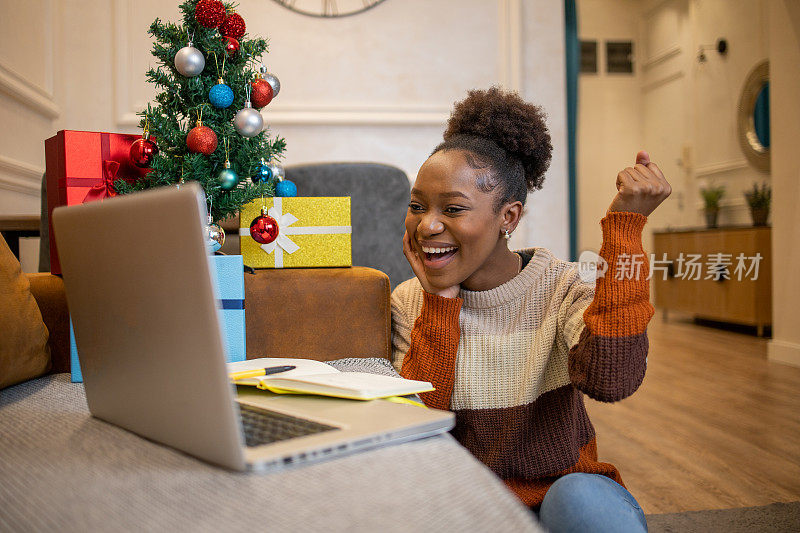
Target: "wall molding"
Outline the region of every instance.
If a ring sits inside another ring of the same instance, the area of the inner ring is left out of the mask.
[[[723,198],[719,204],[721,208],[740,209],[745,208],[749,210],[749,207],[744,198],[743,195],[732,198]],[[703,211],[705,208],[704,201],[700,200],[695,203],[695,208],[699,211]]]
[[[342,104],[311,103],[307,104],[271,104],[261,111],[266,125],[424,125],[445,125],[450,114],[449,106],[433,104],[399,104],[395,105],[371,104],[358,105]],[[118,126],[139,126],[139,117],[133,112],[127,112],[118,117]]]
[[[800,344],[773,338],[768,344],[768,361],[777,362],[799,367],[800,367]]]
[[[52,0],[46,2],[43,15],[41,19],[45,45],[44,69],[45,77],[44,88],[16,71],[0,59],[0,90],[43,116],[52,119],[59,118],[61,111],[54,98],[54,75],[53,71],[54,59],[53,32],[53,11]]]
[[[126,112],[118,115],[117,120],[117,125],[122,126],[138,126],[140,118],[135,112]]]
[[[420,126],[443,126],[450,116],[451,101],[443,103],[385,104],[340,104],[335,102],[283,103],[271,104],[261,112],[267,125],[343,125]],[[147,102],[130,102],[130,96],[128,74],[130,70],[129,41],[126,12],[134,5],[124,0],[114,0],[112,13],[114,30],[114,114],[118,126],[138,126],[140,118],[136,113],[146,109]],[[499,81],[506,89],[521,92],[523,67],[522,20],[522,0],[498,0],[498,59]]]
[[[0,171],[4,171],[18,177],[5,176],[0,172],[0,189],[4,189],[39,197],[41,189],[41,181],[44,169],[28,163],[5,156],[0,155]]]
[[[60,116],[60,109],[55,102],[52,94],[45,89],[30,81],[7,65],[0,61],[0,90],[47,118],[54,119]]]
[[[434,125],[439,126],[445,124],[450,114],[449,106],[417,104],[407,105],[369,105],[321,104],[288,104],[265,108],[262,112],[266,124],[303,125]]]
[[[675,44],[667,48],[656,53],[650,57],[646,58],[642,66],[644,70],[648,70],[650,68],[671,58],[681,54],[683,52],[681,45]]]
[[[738,159],[734,160],[724,161],[701,166],[695,168],[693,174],[697,178],[718,174],[741,169],[748,168],[748,163],[746,159]]]
[[[647,5],[644,6],[644,11],[643,16],[647,18],[651,17],[653,13],[665,6],[665,5],[674,1],[675,0],[652,0],[649,6]]]
[[[642,92],[648,92],[661,86],[684,77],[685,74],[683,70],[677,71],[657,79],[643,84],[642,87]]]

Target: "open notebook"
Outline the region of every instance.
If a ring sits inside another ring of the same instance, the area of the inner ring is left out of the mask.
[[[341,372],[328,364],[314,360],[290,358],[260,358],[226,364],[229,373],[275,366],[294,365],[295,369],[273,375],[235,380],[236,385],[249,385],[280,394],[310,394],[362,400],[368,400],[415,394],[434,390],[431,383],[375,374],[358,372]]]

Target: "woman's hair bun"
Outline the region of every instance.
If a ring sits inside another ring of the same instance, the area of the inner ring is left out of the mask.
[[[508,156],[516,158],[522,163],[528,190],[540,189],[551,160],[552,145],[546,122],[546,115],[541,107],[526,102],[515,92],[506,92],[496,86],[486,90],[471,90],[465,99],[455,104],[444,135],[445,143],[454,136],[465,135],[481,137],[492,141],[505,151]]]

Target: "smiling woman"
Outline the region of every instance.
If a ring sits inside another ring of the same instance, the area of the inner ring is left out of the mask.
[[[456,105],[441,143],[421,168],[414,185],[405,224],[407,235],[406,256],[426,291],[443,296],[456,297],[459,287],[476,291],[494,288],[511,279],[521,271],[521,257],[508,250],[506,241],[519,222],[529,190],[541,188],[544,174],[549,165],[552,147],[543,112],[539,107],[526,103],[518,95],[493,88],[487,91],[473,91],[467,99]]]
[[[559,260],[543,247],[509,251],[508,238],[520,221],[528,192],[541,188],[552,148],[542,109],[496,88],[473,92],[455,106],[442,142],[422,165],[414,184],[405,221],[404,252],[416,276],[398,286],[392,294],[393,362],[405,378],[430,381],[437,390],[420,395],[428,407],[453,410],[456,414],[455,438],[496,473],[525,504],[536,510],[548,531],[646,531],[643,513],[613,465],[598,461],[595,433],[584,408],[583,393],[602,401],[616,401],[633,394],[644,378],[648,345],[646,327],[653,313],[649,300],[646,263],[635,271],[594,281],[581,279],[576,264]],[[647,217],[671,192],[670,186],[646,152],[638,152],[635,165],[621,170],[615,178],[618,191],[601,223],[605,240],[599,253],[610,266],[622,259],[644,257],[640,236]]]
[[[522,203],[518,202],[504,206],[501,212],[495,212],[493,195],[479,189],[477,183],[481,170],[472,168],[467,162],[467,153],[460,150],[438,151],[422,166],[411,194],[411,200],[405,222],[410,248],[413,252],[412,267],[419,261],[431,293],[446,295],[451,292],[455,297],[459,284],[470,290],[485,290],[501,284],[518,273],[518,259],[496,235],[513,232],[520,217]]]

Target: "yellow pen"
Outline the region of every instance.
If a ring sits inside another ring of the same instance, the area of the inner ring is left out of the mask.
[[[234,381],[249,378],[274,374],[284,372],[295,369],[297,366],[288,365],[282,366],[268,367],[250,370],[235,372],[229,374],[229,378]]]

